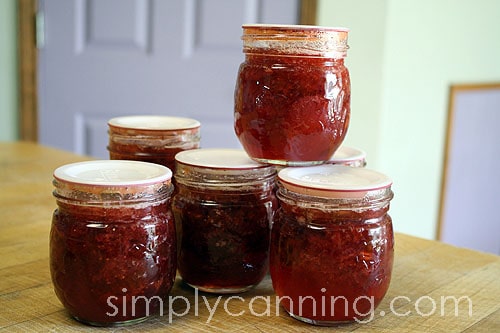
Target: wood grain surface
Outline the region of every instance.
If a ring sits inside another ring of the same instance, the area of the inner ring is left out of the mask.
[[[230,297],[198,293],[186,286],[178,279],[164,307],[164,313],[152,317],[143,323],[121,328],[97,328],[84,325],[72,319],[55,296],[50,278],[48,262],[48,240],[52,212],[56,206],[52,193],[52,173],[55,168],[64,164],[89,159],[85,157],[31,143],[0,143],[0,331],[11,332],[80,332],[103,331],[176,332],[312,332],[316,331],[361,332],[500,332],[500,257],[451,246],[402,234],[396,234],[395,264],[391,285],[385,299],[366,323],[351,323],[328,328],[312,326],[290,318],[277,303],[269,276],[252,291]]]

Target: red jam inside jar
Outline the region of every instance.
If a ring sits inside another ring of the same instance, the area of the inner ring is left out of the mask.
[[[173,209],[179,234],[178,269],[183,281],[193,287],[206,292],[219,293],[234,293],[246,291],[259,283],[268,271],[268,259],[270,235],[270,227],[277,203],[274,193],[275,170],[272,166],[256,163],[249,158],[244,151],[236,149],[199,149],[180,153],[176,156],[177,164],[176,178],[178,191],[174,198]]]
[[[142,321],[162,310],[163,304],[174,283],[176,271],[176,231],[170,206],[170,196],[172,192],[171,171],[166,167],[149,163],[130,161],[94,161],[64,165],[54,171],[55,196],[59,207],[54,211],[50,236],[50,270],[55,292],[60,301],[74,318],[84,323],[96,326],[118,326],[131,324]]]
[[[307,26],[256,25],[243,25],[243,47],[246,60],[240,65],[235,90],[234,126],[236,135],[250,157],[260,162],[295,166],[319,164],[329,160],[344,139],[349,125],[350,109],[350,82],[349,73],[344,63],[347,47],[347,28],[326,28]]]
[[[305,168],[286,168],[279,172],[279,189],[277,194],[280,204],[272,230],[270,250],[270,270],[273,286],[281,304],[292,317],[311,324],[328,326],[344,322],[369,320],[385,295],[390,283],[393,263],[394,239],[391,219],[388,214],[389,202],[392,198],[391,181],[383,175],[371,170],[334,165],[325,165]]]
[[[200,138],[200,123],[196,120],[188,118],[165,116],[156,116],[126,116],[113,118],[108,121],[109,135],[109,139],[108,148],[110,159],[115,160],[134,160],[155,163],[166,166],[173,171],[175,167],[175,156],[178,152],[186,150],[199,148]]]

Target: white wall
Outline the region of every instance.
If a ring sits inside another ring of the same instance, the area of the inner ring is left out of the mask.
[[[347,64],[351,72],[352,88],[352,119],[346,143],[367,150],[369,166],[386,173],[393,178],[395,195],[391,208],[395,230],[431,239],[436,237],[449,89],[451,84],[500,82],[500,1],[494,0],[369,0],[319,0],[318,25],[345,26],[351,29],[349,40],[350,48]]]

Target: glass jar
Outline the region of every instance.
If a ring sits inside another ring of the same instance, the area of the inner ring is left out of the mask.
[[[361,321],[373,318],[374,311],[384,296],[389,286],[393,264],[394,238],[391,218],[388,214],[389,203],[393,196],[390,180],[384,175],[369,169],[327,164],[301,168],[285,168],[279,172],[277,197],[280,204],[272,230],[270,250],[270,270],[273,286],[281,304],[292,317],[311,324],[328,326],[347,321]]]
[[[160,164],[166,166],[172,170],[175,168],[175,155],[180,151],[199,148],[200,140],[200,125],[199,121],[188,118],[164,116],[125,116],[113,118],[108,121],[109,135],[109,142],[108,147],[110,159],[115,160],[133,160],[149,162]]]
[[[139,322],[159,311],[174,282],[176,271],[176,238],[175,225],[170,207],[170,199],[172,191],[171,171],[164,166],[138,161],[90,161],[61,166],[54,171],[54,183],[57,208],[54,212],[50,236],[50,271],[56,295],[72,316],[79,321],[96,326],[119,326]]]
[[[193,287],[206,292],[219,293],[234,293],[246,291],[259,283],[268,271],[268,255],[270,236],[270,228],[277,203],[274,193],[275,183],[275,169],[271,166],[258,163],[250,159],[242,149],[202,149],[182,152],[176,155],[177,167],[176,173],[177,189],[173,204],[173,209],[179,235],[178,270],[184,282]]]
[[[354,167],[365,167],[367,163],[366,162],[366,154],[364,151],[357,148],[346,146],[340,146],[336,151],[330,160],[325,163],[332,164],[336,164]]]
[[[342,142],[348,128],[350,112],[350,82],[349,73],[343,62],[348,49],[347,40],[348,30],[344,28],[333,28],[297,25],[273,25],[251,24],[243,26],[243,50],[246,58],[239,68],[235,90],[234,126],[237,137],[250,157],[260,162],[294,166],[318,164],[328,161]]]

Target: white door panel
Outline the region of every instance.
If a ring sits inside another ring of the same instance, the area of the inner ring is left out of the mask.
[[[107,158],[107,120],[115,116],[138,114],[159,114],[197,118],[202,124],[202,147],[241,147],[233,131],[233,93],[238,67],[243,58],[240,36],[242,23],[267,23],[296,24],[298,20],[298,0],[91,0],[40,0],[40,8],[45,14],[45,45],[39,54],[39,79],[40,105],[39,130],[41,143],[100,158]]]

